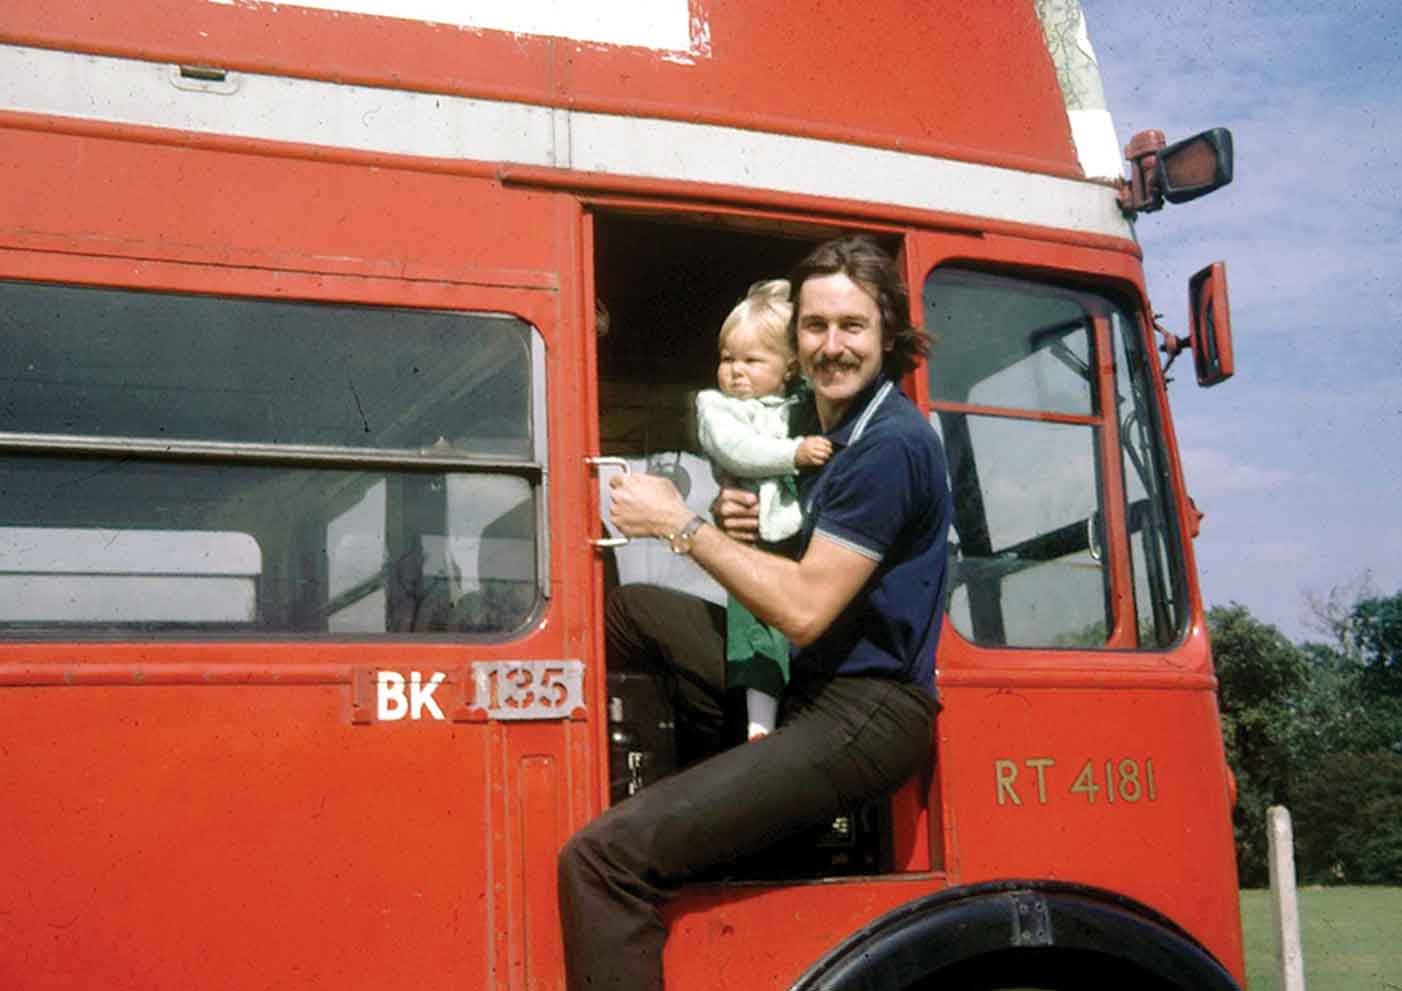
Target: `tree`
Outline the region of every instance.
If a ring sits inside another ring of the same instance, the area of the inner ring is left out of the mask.
[[[1353,645],[1363,660],[1367,678],[1381,693],[1395,697],[1402,697],[1402,591],[1390,597],[1375,597],[1358,601],[1351,612],[1352,625],[1350,632]]]
[[[1265,812],[1272,803],[1288,805],[1295,816],[1299,877],[1312,883],[1402,883],[1402,591],[1388,598],[1376,594],[1367,575],[1347,588],[1368,593],[1348,604],[1337,587],[1327,600],[1310,599],[1316,627],[1330,642],[1296,645],[1238,604],[1208,610],[1208,620],[1217,665],[1224,742],[1239,789],[1234,821],[1240,879],[1247,887],[1266,883]]]
[[[1305,596],[1308,615],[1304,621],[1305,627],[1324,636],[1324,644],[1341,655],[1356,657],[1352,634],[1354,622],[1353,614],[1356,603],[1379,596],[1371,569],[1366,569],[1353,579],[1331,587],[1327,594],[1308,592]]]
[[[1310,776],[1302,782],[1295,799],[1295,810],[1298,870],[1304,880],[1327,883],[1370,884],[1402,884],[1402,756],[1387,751],[1370,753],[1332,753],[1321,759]]]
[[[1331,753],[1362,753],[1395,750],[1402,737],[1402,699],[1381,694],[1367,674],[1364,664],[1356,653],[1342,654],[1327,645],[1307,642],[1299,647],[1309,669],[1309,678],[1305,689],[1296,702],[1296,714],[1301,733],[1299,756],[1306,768]]]
[[[1351,581],[1332,587],[1327,595],[1306,594],[1308,614],[1305,626],[1325,636],[1324,646],[1344,658],[1355,661],[1368,671],[1369,687],[1390,695],[1402,696],[1402,590],[1391,596],[1383,596],[1377,588],[1371,570],[1366,570]]]
[[[1237,781],[1237,801],[1233,816],[1241,884],[1259,887],[1269,877],[1264,825],[1266,809],[1273,804],[1289,804],[1301,757],[1309,750],[1307,732],[1296,717],[1311,674],[1304,654],[1275,627],[1255,619],[1246,607],[1233,603],[1226,607],[1213,607],[1207,614],[1219,684],[1220,709],[1227,759]]]

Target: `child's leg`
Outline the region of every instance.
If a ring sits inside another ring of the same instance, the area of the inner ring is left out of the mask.
[[[778,702],[787,681],[789,652],[788,642],[778,631],[760,622],[738,601],[732,598],[727,603],[726,682],[728,689],[745,688],[748,724],[747,737],[751,739],[766,735],[775,728]]]
[[[778,703],[778,698],[754,688],[747,688],[746,693],[747,718],[748,722],[747,731],[749,739],[753,740],[768,734],[775,728]]]

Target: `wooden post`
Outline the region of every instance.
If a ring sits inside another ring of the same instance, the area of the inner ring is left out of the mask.
[[[1271,806],[1268,811],[1269,866],[1272,912],[1276,939],[1279,987],[1283,991],[1305,991],[1305,985],[1293,850],[1293,834],[1289,810],[1281,806]]]

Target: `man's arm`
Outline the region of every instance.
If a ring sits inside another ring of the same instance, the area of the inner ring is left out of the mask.
[[[691,554],[698,564],[764,622],[775,627],[796,645],[805,646],[820,637],[863,587],[879,562],[816,534],[802,560],[794,561],[734,542],[713,526],[704,526],[694,535]],[[610,517],[619,530],[632,537],[662,537],[676,532],[693,516],[669,481],[654,475],[616,476],[610,483],[612,494]]]

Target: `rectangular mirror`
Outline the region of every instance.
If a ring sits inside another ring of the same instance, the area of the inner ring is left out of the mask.
[[[1170,203],[1183,203],[1207,194],[1231,182],[1233,171],[1233,145],[1231,132],[1224,128],[1215,128],[1166,147],[1158,154],[1157,164],[1159,184],[1163,197]]]
[[[1230,378],[1234,372],[1234,367],[1227,288],[1224,262],[1216,262],[1204,268],[1192,277],[1189,284],[1189,306],[1192,348],[1196,367],[1197,380],[1200,386],[1212,386]]]

